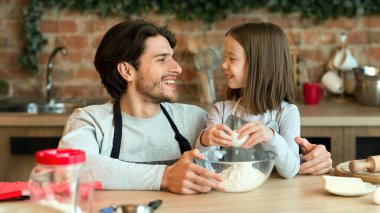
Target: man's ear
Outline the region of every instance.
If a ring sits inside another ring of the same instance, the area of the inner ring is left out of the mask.
[[[124,79],[127,81],[132,81],[133,77],[133,74],[135,70],[133,66],[126,62],[120,62],[119,64],[118,62],[117,69],[119,73],[123,78]]]

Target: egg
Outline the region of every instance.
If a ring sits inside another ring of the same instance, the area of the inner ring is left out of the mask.
[[[380,205],[380,187],[376,187],[375,191],[372,193],[372,201],[376,204]]]
[[[238,133],[239,132],[233,131],[232,138],[233,145],[231,146],[238,147],[239,147],[247,140],[248,136],[249,135],[247,135],[240,139],[238,138],[240,134]]]

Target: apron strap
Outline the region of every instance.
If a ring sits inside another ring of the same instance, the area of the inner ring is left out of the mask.
[[[121,144],[122,130],[122,118],[119,99],[117,99],[113,105],[113,109],[114,115],[113,117],[114,121],[114,130],[113,145],[111,153],[111,158],[118,159],[119,157]]]
[[[278,133],[279,133],[279,125],[277,121],[278,114],[278,110],[272,110],[271,113],[271,119],[267,126],[271,128]]]
[[[192,149],[188,140],[178,131],[177,127],[164,107],[160,104],[161,109],[165,115],[169,122],[171,126],[175,133],[175,138],[179,144],[181,152],[181,154]]]
[[[117,100],[114,103],[113,107],[114,117],[113,115],[114,123],[114,129],[113,146],[111,152],[111,158],[118,159],[119,157],[121,145],[122,131],[122,118],[120,106],[120,102],[121,101]],[[186,138],[179,132],[177,127],[173,121],[164,107],[160,104],[160,107],[175,133],[175,138],[180,146],[181,154],[192,149],[190,144]]]
[[[238,107],[241,100],[241,96],[236,102],[232,110],[231,115],[235,115],[235,112],[237,108]]]

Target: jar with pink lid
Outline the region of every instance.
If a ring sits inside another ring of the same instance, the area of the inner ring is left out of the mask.
[[[38,151],[36,154],[36,160],[37,164],[32,171],[29,180],[29,188],[31,200],[40,204],[50,206],[65,212],[74,213],[91,212],[93,194],[94,190],[92,171],[84,166],[86,156],[84,151],[71,149],[48,149],[46,150]]]

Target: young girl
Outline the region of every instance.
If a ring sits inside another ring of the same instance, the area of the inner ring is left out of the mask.
[[[224,61],[222,66],[227,79],[228,88],[227,93],[227,101],[216,103],[209,114],[208,127],[201,135],[199,148],[203,151],[207,149],[214,149],[221,146],[230,148],[233,144],[232,139],[235,131],[239,134],[239,139],[247,138],[241,147],[248,148],[260,143],[263,149],[276,155],[275,167],[280,175],[285,178],[290,178],[297,174],[300,165],[299,150],[295,138],[300,135],[300,117],[298,109],[293,103],[294,97],[294,88],[292,74],[292,65],[286,36],[280,27],[270,23],[245,23],[234,27],[226,33],[224,44]],[[244,120],[244,125],[234,131],[225,124],[232,114]]]

